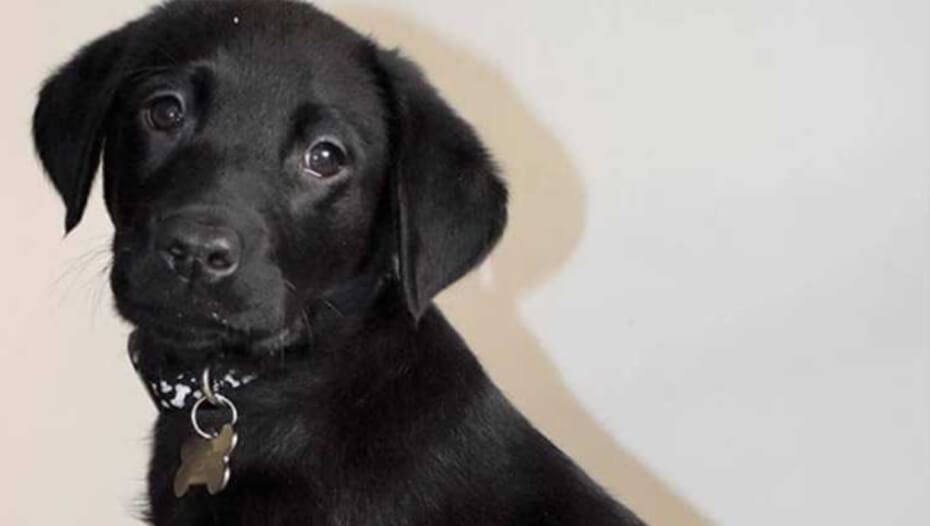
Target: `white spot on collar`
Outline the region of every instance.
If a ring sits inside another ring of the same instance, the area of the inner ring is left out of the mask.
[[[192,392],[191,388],[187,386],[182,384],[177,384],[175,388],[176,393],[174,398],[170,402],[172,406],[182,409],[185,407],[185,402],[188,394]]]
[[[231,387],[236,388],[240,386],[241,385],[240,381],[233,377],[231,373],[230,374],[226,374],[223,379],[226,383],[228,383]]]

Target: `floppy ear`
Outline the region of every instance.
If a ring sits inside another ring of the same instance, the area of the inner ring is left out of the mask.
[[[104,125],[119,83],[116,77],[124,46],[124,30],[118,30],[104,36],[80,50],[71,60],[45,81],[40,93],[33,117],[33,137],[37,152],[51,180],[66,206],[65,228],[67,233],[79,223],[85,208],[94,175],[98,167],[104,140]]]
[[[400,280],[409,310],[416,317],[422,314],[436,294],[482,261],[500,237],[506,222],[507,190],[497,173],[495,164],[470,125],[457,115],[428,83],[416,65],[392,52],[382,52],[377,56],[387,82],[386,90],[393,105],[393,175],[391,184],[394,195]]]

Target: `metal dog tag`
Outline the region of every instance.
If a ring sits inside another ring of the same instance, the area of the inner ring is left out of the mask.
[[[224,489],[228,483],[230,478],[229,458],[236,445],[237,436],[231,424],[225,424],[217,436],[210,439],[206,439],[200,436],[194,436],[183,445],[181,451],[181,464],[176,474],[174,482],[174,494],[179,498],[185,495],[191,486],[200,485],[206,485],[208,491],[211,495],[215,495]]]

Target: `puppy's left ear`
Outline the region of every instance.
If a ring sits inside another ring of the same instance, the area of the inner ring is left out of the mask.
[[[65,230],[69,233],[79,222],[85,209],[93,178],[99,164],[104,141],[104,126],[118,86],[117,72],[125,43],[126,28],[107,34],[80,50],[74,58],[46,80],[41,90],[33,118],[33,137],[36,149],[46,171],[66,206]]]
[[[419,317],[426,309],[435,295],[481,262],[499,239],[506,222],[507,191],[490,156],[470,125],[457,115],[437,93],[414,64],[394,52],[376,51],[385,85],[386,98],[392,107],[392,139],[394,207],[400,278],[408,308],[414,317]]]

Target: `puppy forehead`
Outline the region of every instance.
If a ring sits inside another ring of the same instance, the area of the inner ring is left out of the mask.
[[[259,111],[261,105],[289,112],[302,105],[313,104],[380,118],[383,109],[377,81],[370,65],[346,53],[336,54],[323,52],[306,47],[304,42],[276,43],[266,46],[253,40],[246,43],[230,42],[218,47],[212,57],[199,63],[213,73],[215,95],[244,111]]]
[[[382,100],[373,66],[372,44],[349,27],[307,4],[286,1],[260,2],[245,0],[228,0],[224,2],[170,2],[151,15],[139,30],[141,38],[136,41],[146,49],[141,67],[162,66],[184,68],[194,65],[203,66],[214,74],[217,83],[214,87],[222,98],[232,99],[255,112],[261,110],[254,105],[267,105],[265,116],[309,103],[348,110],[376,121],[383,117]]]

